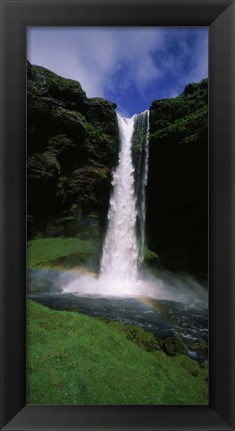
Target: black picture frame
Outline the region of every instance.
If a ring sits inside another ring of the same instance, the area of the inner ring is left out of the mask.
[[[163,430],[213,430],[230,431],[235,429],[234,412],[234,308],[234,101],[235,5],[233,0],[125,0],[111,0],[107,1],[93,0],[80,1],[60,0],[1,0],[1,54],[2,58],[1,89],[1,238],[1,427],[4,431],[16,430]],[[26,26],[58,26],[126,26],[209,26],[209,246],[209,406],[48,406],[26,405],[26,195]]]

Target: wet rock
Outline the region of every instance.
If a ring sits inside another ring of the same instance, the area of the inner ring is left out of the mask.
[[[159,345],[162,350],[167,354],[171,356],[173,356],[181,354],[186,355],[188,350],[186,345],[178,338],[174,337],[170,337],[159,341]]]
[[[188,345],[189,349],[193,350],[194,351],[200,356],[200,355],[205,356],[208,350],[208,344],[202,339],[195,339],[190,341]]]
[[[32,156],[28,157],[28,209],[28,215],[31,222],[31,228],[36,230],[38,226],[45,227],[43,220],[49,219],[50,215],[54,214],[54,210],[56,205],[56,196],[58,185],[58,181],[60,170],[60,166],[55,156],[48,152],[36,153]]]

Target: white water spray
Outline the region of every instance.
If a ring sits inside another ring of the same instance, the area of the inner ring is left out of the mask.
[[[112,186],[113,184],[113,193],[110,200],[110,206],[108,216],[108,228],[104,244],[101,262],[101,276],[107,276],[114,281],[133,283],[137,281],[138,267],[138,262],[143,260],[145,235],[145,186],[147,182],[148,167],[148,143],[149,119],[148,110],[129,119],[120,117],[117,113],[120,144],[119,160],[117,168],[113,175]],[[136,191],[134,169],[132,158],[132,138],[136,132],[137,146],[136,151],[145,155],[141,158],[142,172],[137,168],[137,175],[139,184],[137,194]],[[137,215],[139,220],[140,252],[139,250],[137,238]],[[136,130],[140,133],[139,139]],[[141,148],[137,147],[141,144]]]
[[[136,159],[135,164],[135,168],[136,172],[135,179],[136,187],[135,187],[137,199],[137,203],[138,215],[137,219],[139,239],[139,264],[143,263],[144,257],[144,253],[146,242],[145,228],[146,214],[146,187],[148,179],[148,172],[149,150],[149,111],[145,111],[135,116],[135,124],[133,137],[134,145],[136,140],[137,149],[135,157]]]
[[[112,182],[113,188],[113,193],[110,200],[110,206],[108,216],[108,228],[104,244],[101,262],[101,275],[107,275],[114,280],[127,280],[131,282],[136,281],[137,276],[138,248],[136,236],[136,219],[137,215],[136,206],[136,201],[134,187],[134,169],[132,161],[131,148],[131,144],[134,127],[134,122],[135,116],[128,119],[124,118],[117,114],[120,145],[119,160],[117,168],[113,174],[113,178]]]

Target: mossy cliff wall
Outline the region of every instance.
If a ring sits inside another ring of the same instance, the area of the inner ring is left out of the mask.
[[[100,98],[88,99],[78,82],[62,78],[42,67],[32,66],[28,62],[28,89],[27,93],[28,111],[28,224],[29,237],[40,233],[59,235],[84,230],[89,223],[89,217],[93,220],[93,224],[102,226],[106,217],[110,191],[111,171],[117,160],[118,144],[116,137],[116,123],[115,104]]]
[[[149,166],[149,175],[147,191],[147,226],[149,247],[157,252],[163,265],[170,269],[205,274],[207,271],[208,209],[208,83],[206,79],[198,84],[189,84],[181,95],[172,99],[154,100],[150,108],[150,127]]]

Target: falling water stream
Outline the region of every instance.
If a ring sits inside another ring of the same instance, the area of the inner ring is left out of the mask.
[[[135,193],[137,201],[137,224],[139,240],[139,264],[143,263],[144,257],[144,251],[146,242],[145,233],[146,207],[146,189],[148,178],[149,145],[149,111],[147,110],[135,116],[135,122],[133,136],[132,140],[132,144],[134,148],[135,170]]]
[[[123,118],[117,114],[120,146],[118,166],[114,172],[112,181],[113,191],[110,200],[110,206],[108,216],[108,227],[103,249],[103,253],[101,261],[101,276],[107,276],[117,281],[128,282],[136,282],[138,273],[138,262],[143,260],[145,234],[145,187],[147,183],[148,147],[149,112],[145,111],[130,118]],[[137,141],[136,149],[138,165],[139,165],[137,194],[135,183],[135,172],[132,155],[132,141],[135,136]],[[137,240],[137,220],[139,225],[139,237]]]

